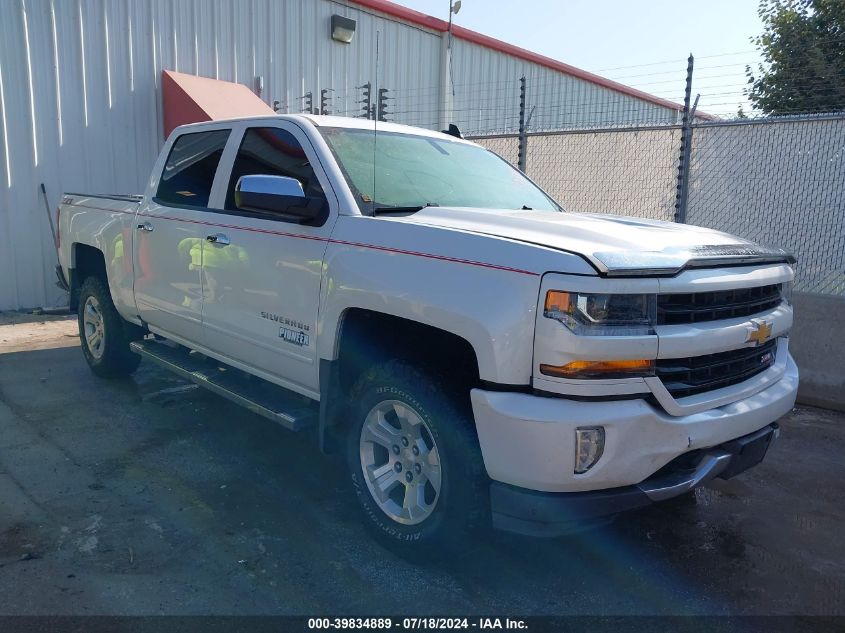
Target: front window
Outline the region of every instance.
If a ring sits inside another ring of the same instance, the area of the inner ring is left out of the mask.
[[[324,198],[322,188],[301,144],[291,132],[277,127],[248,128],[244,136],[234,162],[227,191],[225,205],[225,210],[237,210],[234,193],[238,180],[244,175],[273,175],[291,177],[299,181],[306,195]]]
[[[411,134],[378,131],[377,137],[371,130],[321,127],[320,131],[338,162],[362,212],[372,213],[381,209],[415,209],[426,205],[499,209],[530,209],[560,211],[560,207],[520,172],[498,156],[483,148],[462,142]]]

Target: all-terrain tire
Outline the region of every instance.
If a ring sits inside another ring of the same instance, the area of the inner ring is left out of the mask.
[[[352,418],[347,441],[347,469],[366,525],[379,542],[399,555],[416,560],[434,559],[466,551],[482,527],[489,523],[489,481],[486,474],[467,394],[458,394],[445,382],[405,361],[393,360],[373,366],[361,376],[350,392]],[[435,497],[431,495],[433,477],[426,482],[416,498],[422,500],[416,518],[394,518],[401,510],[400,501],[410,486],[405,479],[417,477],[417,486],[425,479],[431,464],[413,461],[433,458],[439,463],[439,489]],[[373,479],[368,476],[366,462],[382,463],[372,455],[377,451],[387,458],[387,469],[383,463],[378,470],[392,478],[391,469],[399,476],[393,486],[398,495],[393,503],[377,499]],[[391,446],[385,448],[373,441],[366,443],[361,434],[369,420],[381,419],[386,421],[392,418],[400,433],[394,436],[386,426]],[[425,454],[428,444],[436,447],[436,452],[428,450],[428,458],[418,457],[411,453],[419,445]],[[409,427],[417,427],[423,439],[411,432],[403,434]],[[411,423],[402,425],[398,411]],[[428,500],[433,501],[431,510],[426,514]],[[410,438],[410,443],[402,445],[406,436]]]
[[[93,373],[100,377],[109,379],[128,376],[136,370],[141,360],[140,356],[130,351],[129,345],[131,341],[139,337],[139,328],[125,321],[116,310],[107,285],[100,278],[91,276],[85,279],[80,289],[78,305],[78,324],[82,350],[86,360]]]

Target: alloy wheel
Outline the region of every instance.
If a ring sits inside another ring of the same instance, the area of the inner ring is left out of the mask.
[[[361,430],[359,446],[361,465],[367,486],[373,499],[382,511],[394,521],[407,525],[419,524],[430,516],[435,508],[440,495],[442,479],[440,453],[429,428],[420,414],[407,404],[397,400],[386,400],[375,405],[367,415]]]

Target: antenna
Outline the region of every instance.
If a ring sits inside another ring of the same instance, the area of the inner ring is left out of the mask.
[[[374,119],[373,157],[373,190],[372,201],[373,209],[375,208],[376,200],[376,157],[377,131],[378,115]],[[375,82],[376,94],[378,94],[379,76],[379,49],[380,31],[376,31],[376,45],[375,55],[376,73]]]

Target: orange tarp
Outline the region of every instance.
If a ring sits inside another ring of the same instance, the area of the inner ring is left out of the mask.
[[[166,139],[174,128],[184,124],[248,116],[273,115],[274,111],[247,87],[241,84],[201,77],[167,70],[162,70],[162,85],[164,112],[164,135]]]

